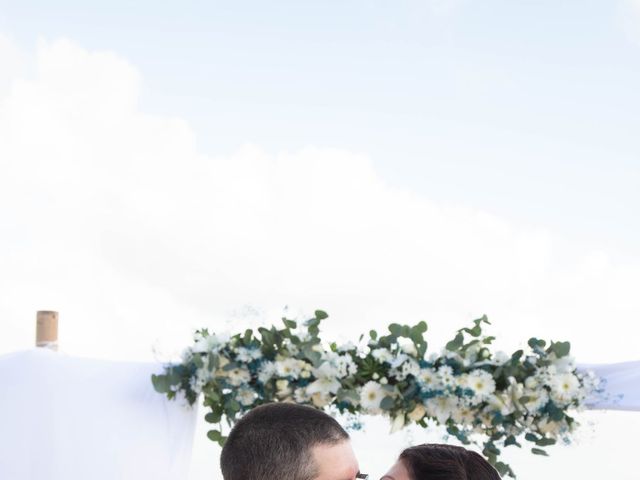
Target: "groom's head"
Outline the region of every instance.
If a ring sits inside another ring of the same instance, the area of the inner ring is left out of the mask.
[[[358,473],[358,464],[350,445],[349,436],[336,420],[320,410],[290,403],[272,403],[255,408],[240,419],[231,431],[223,448],[220,461],[224,480],[354,480]]]

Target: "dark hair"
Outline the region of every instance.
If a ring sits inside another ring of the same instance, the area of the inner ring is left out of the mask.
[[[334,418],[315,408],[289,403],[271,403],[254,408],[235,424],[221,452],[220,464],[224,480],[311,480],[316,476],[316,470],[310,450],[315,446],[321,444],[333,445],[349,439],[349,435]]]
[[[479,454],[461,447],[442,444],[424,444],[405,449],[399,457],[409,472],[413,480],[500,480],[500,476],[494,468]]]

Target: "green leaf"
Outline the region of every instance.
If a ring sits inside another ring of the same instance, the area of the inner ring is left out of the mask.
[[[210,412],[205,415],[205,421],[209,423],[215,424],[220,423],[221,417],[221,415],[213,413],[214,412]]]
[[[235,413],[239,411],[241,407],[239,403],[234,399],[231,399],[226,402],[225,406],[226,410],[231,411],[229,412]]]
[[[544,447],[554,445],[556,444],[556,440],[552,438],[541,438],[535,442],[537,446]]]
[[[388,326],[388,328],[391,334],[397,337],[401,336],[402,332],[402,326],[396,323],[393,323]]]
[[[528,344],[532,349],[540,348],[544,348],[546,344],[547,343],[543,340],[532,337],[532,338],[529,339]]]
[[[507,446],[514,445],[520,448],[521,448],[521,444],[517,442],[517,441],[514,435],[510,435],[505,439],[504,444],[505,448]]]
[[[570,342],[552,342],[550,349],[551,347],[551,349],[555,354],[557,358],[561,358],[570,354]]]
[[[531,452],[536,455],[548,456],[548,454],[545,450],[537,448],[533,448],[532,447]]]
[[[282,319],[285,326],[290,329],[294,329],[297,328],[297,322],[293,320],[289,320],[285,318]]]
[[[511,361],[512,365],[517,365],[524,353],[524,351],[522,350],[518,350],[512,354]]]
[[[458,333],[454,339],[450,341],[446,344],[446,349],[450,351],[457,351],[460,349],[464,342],[464,338],[462,334],[463,333]]]
[[[540,438],[536,435],[532,433],[526,433],[525,438],[528,441],[533,442],[537,442],[539,439]]]
[[[371,339],[375,341],[377,339],[378,333],[374,330],[370,330],[369,334]]]
[[[211,430],[207,432],[207,437],[211,440],[215,442],[218,442],[223,438],[221,432],[217,430]]]
[[[170,386],[167,375],[152,375],[152,383],[155,390],[159,393],[168,393],[170,390]]]
[[[243,341],[245,345],[248,345],[251,341],[253,333],[254,332],[250,329],[246,329],[244,334]]]
[[[328,318],[328,314],[324,311],[322,310],[316,310],[315,313],[315,318],[319,320],[322,320]]]
[[[380,408],[387,411],[392,409],[394,405],[394,400],[391,396],[386,396],[381,400],[380,404]]]

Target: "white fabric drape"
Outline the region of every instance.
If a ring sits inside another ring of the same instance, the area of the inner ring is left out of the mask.
[[[76,358],[42,349],[26,351],[0,356],[0,478],[10,480],[61,480],[80,479],[105,480],[185,480],[188,474],[197,410],[172,401],[154,391],[150,375],[163,371],[161,364],[121,362]]]
[[[614,410],[640,411],[640,361],[627,362],[610,364],[583,364],[578,366],[578,369],[585,371],[591,370],[603,380],[603,393],[588,400],[587,406],[591,409]]]

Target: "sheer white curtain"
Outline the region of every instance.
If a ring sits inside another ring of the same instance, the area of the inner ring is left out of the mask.
[[[0,356],[0,478],[10,480],[86,480],[186,480],[188,473],[197,411],[168,400],[154,391],[150,380],[151,374],[162,371],[161,365],[150,363],[116,362],[72,357],[42,349],[26,351]]]
[[[604,391],[602,395],[596,395],[588,401],[588,408],[594,409],[640,411],[640,361],[627,362],[608,364],[584,364],[577,366],[581,370],[592,370],[602,379]]]

